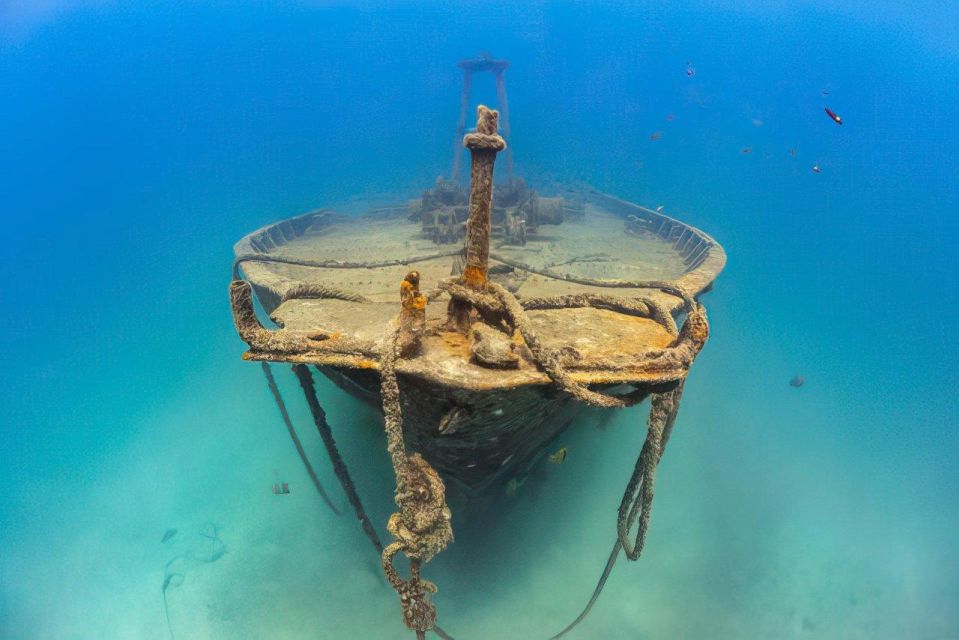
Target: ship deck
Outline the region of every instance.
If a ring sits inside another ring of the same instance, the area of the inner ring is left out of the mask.
[[[420,224],[408,221],[405,206],[380,208],[353,219],[324,210],[269,225],[245,237],[235,247],[237,256],[256,256],[256,261],[243,261],[241,267],[271,318],[281,327],[306,334],[342,335],[375,342],[382,339],[399,310],[399,283],[412,267],[421,273],[421,288],[427,293],[442,279],[449,277],[458,245],[438,245],[422,235]],[[504,266],[494,278],[522,299],[585,293],[651,298],[674,312],[681,307],[681,299],[657,289],[596,286],[572,281],[590,279],[611,282],[663,281],[678,285],[695,296],[708,289],[726,262],[722,247],[702,231],[656,212],[594,191],[584,195],[585,213],[556,225],[543,226],[522,246],[499,246],[495,236],[491,241],[491,267],[504,263],[525,265],[529,269]],[[555,349],[572,346],[581,357],[571,375],[583,383],[651,382],[672,379],[671,373],[634,366],[636,353],[668,347],[676,338],[654,320],[594,308],[528,311],[530,320],[545,346]],[[425,338],[421,356],[401,361],[398,370],[434,383],[477,390],[516,387],[550,382],[533,363],[522,360],[517,370],[491,370],[471,362],[465,336],[437,330],[446,318],[446,294],[441,294],[427,307],[427,325],[435,330]],[[360,368],[375,368],[377,363],[359,358],[334,360],[302,354],[287,356],[251,353],[252,358]],[[285,298],[303,284],[320,285],[365,299],[361,301],[326,298]],[[338,263],[371,263],[393,260],[395,264],[370,268],[319,267],[268,261],[272,258],[295,261],[334,261]],[[420,257],[445,254],[422,261]]]

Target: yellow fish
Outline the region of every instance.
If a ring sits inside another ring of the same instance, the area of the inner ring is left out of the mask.
[[[556,464],[560,464],[564,462],[567,456],[568,451],[567,447],[562,447],[554,453],[549,455],[548,459],[552,463]]]

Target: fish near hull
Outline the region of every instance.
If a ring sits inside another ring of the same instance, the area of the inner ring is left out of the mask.
[[[480,392],[428,384],[416,378],[401,376],[399,380],[406,441],[409,447],[422,455],[444,476],[468,495],[497,491],[515,476],[524,475],[551,442],[588,411],[596,412],[551,385],[540,385],[488,392]],[[317,370],[343,390],[380,410],[379,376],[374,372],[318,366]],[[458,408],[461,415],[455,426],[442,433],[438,429],[445,416]],[[673,385],[650,385],[649,390],[660,390]]]
[[[428,289],[450,275],[456,249],[431,244],[403,205],[372,210],[358,218],[347,218],[322,210],[269,225],[248,235],[235,247],[238,263],[249,283],[233,283],[231,293],[238,332],[251,349],[243,356],[248,360],[312,365],[339,387],[381,410],[379,346],[399,313],[398,284],[413,264]],[[395,364],[406,446],[419,453],[450,482],[469,494],[501,490],[512,478],[524,476],[568,426],[592,410],[558,388],[541,368],[524,355],[516,368],[485,368],[472,360],[468,336],[444,330],[446,301],[440,298],[428,304],[420,354],[399,359]],[[602,280],[654,279],[669,282],[695,297],[707,292],[726,262],[723,248],[704,232],[662,213],[593,190],[581,191],[584,214],[571,218],[542,238],[530,237],[526,245],[501,247],[491,259],[505,267],[503,287],[515,285],[520,298],[546,300],[581,294],[607,295],[622,299],[645,297],[658,304],[664,316],[682,314],[682,300],[657,288],[602,288],[565,277],[549,276],[550,270]],[[670,389],[683,380],[703,341],[671,334],[661,321],[594,307],[545,307],[530,308],[526,315],[542,346],[563,356],[569,378],[596,391],[633,391],[634,398]],[[256,320],[251,291],[279,329],[269,331]],[[374,266],[348,266],[361,259],[383,260],[397,258]],[[370,428],[383,429],[378,420]]]

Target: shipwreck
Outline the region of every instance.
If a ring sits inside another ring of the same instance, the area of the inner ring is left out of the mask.
[[[464,86],[452,171],[416,199],[350,217],[320,209],[268,225],[237,242],[230,294],[236,329],[249,348],[243,359],[260,362],[296,448],[322,497],[334,508],[298,441],[269,363],[289,363],[298,379],[337,476],[364,531],[381,556],[386,577],[399,594],[405,624],[421,638],[429,631],[451,638],[436,622],[436,610],[429,595],[437,587],[421,576],[422,566],[453,541],[452,515],[445,498],[448,485],[468,495],[495,492],[542,460],[546,446],[590,405],[616,410],[650,399],[647,437],[631,473],[624,470],[625,491],[615,521],[615,542],[608,562],[585,611],[555,638],[572,628],[589,612],[619,555],[636,560],[642,551],[650,515],[656,466],[668,442],[688,372],[707,339],[710,326],[699,296],[709,290],[725,264],[725,250],[705,232],[658,212],[585,187],[543,196],[513,176],[512,156],[507,154],[506,181],[493,187],[493,167],[509,136],[504,60],[483,57],[463,62]],[[394,540],[384,546],[366,514],[339,453],[313,385],[313,373],[325,376],[346,392],[383,409],[388,452],[395,472],[397,511],[386,525]],[[472,75],[484,71],[495,75],[500,112],[479,106],[475,131],[465,131]],[[470,153],[471,167],[468,187],[457,180],[464,146]],[[409,557],[411,575],[404,579],[392,564],[398,552]],[[275,326],[268,329],[255,313],[254,296]]]

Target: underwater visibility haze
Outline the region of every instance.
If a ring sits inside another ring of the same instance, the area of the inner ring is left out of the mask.
[[[641,219],[613,224],[595,212],[603,193],[640,205],[649,222],[669,216],[705,234],[662,232],[680,254],[638,241],[642,278],[673,281],[701,264],[698,246],[713,238],[728,260],[698,298],[708,311],[710,337],[685,378],[682,402],[656,475],[656,498],[641,559],[618,562],[590,613],[566,638],[683,639],[959,639],[959,357],[956,253],[959,237],[959,8],[948,3],[680,2],[113,2],[109,0],[8,0],[0,4],[0,296],[2,303],[0,419],[0,639],[409,638],[399,602],[356,516],[356,496],[383,545],[394,540],[395,479],[381,412],[313,369],[312,380],[330,430],[317,429],[303,372],[274,361],[272,390],[235,329],[228,291],[235,242],[265,225],[326,208],[355,223],[368,210],[416,200],[450,173],[454,138],[472,131],[479,104],[497,108],[515,174],[540,194],[538,212],[564,211],[564,223],[493,220],[492,261],[520,252],[497,233],[534,233],[522,261],[595,277],[622,277],[615,262],[636,237],[654,238]],[[510,472],[473,494],[483,479],[466,464],[455,482],[436,450],[424,453],[446,476],[455,540],[422,568],[443,631],[456,638],[546,639],[563,630],[584,608],[617,538],[617,510],[647,433],[648,402],[621,410],[572,404],[517,425],[559,434],[499,462]],[[407,240],[381,225],[377,234],[333,243],[338,261],[456,248],[462,238]],[[510,357],[499,379],[528,356],[528,375],[574,366],[592,348],[618,350],[613,342],[540,351],[495,342],[473,358]],[[495,74],[474,72],[469,97],[461,106],[462,60],[507,60],[508,128]],[[491,281],[548,293],[550,278],[526,269],[489,270]],[[443,409],[437,438],[464,438],[473,408]],[[324,439],[334,438],[357,495],[344,493]],[[377,275],[363,268],[350,289],[378,301]],[[426,413],[441,410],[428,393],[400,381]],[[390,271],[383,300],[400,310],[400,280]],[[505,193],[506,155],[499,153],[493,197]],[[305,308],[348,301],[312,291]],[[436,270],[421,264],[423,293],[437,286]],[[466,187],[471,155],[461,151],[459,176]],[[426,317],[444,316],[446,300],[433,300]]]

